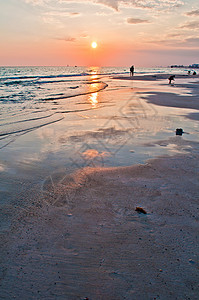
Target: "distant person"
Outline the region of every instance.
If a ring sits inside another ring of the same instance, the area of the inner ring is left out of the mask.
[[[134,68],[133,64],[130,68],[130,76],[133,76],[134,74]]]
[[[169,82],[170,85],[172,83],[170,82],[175,80],[175,75],[173,75],[168,78]]]
[[[193,75],[197,75],[195,71],[194,70]]]

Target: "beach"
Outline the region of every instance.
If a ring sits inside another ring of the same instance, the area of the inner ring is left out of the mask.
[[[47,81],[35,89],[36,76],[31,84],[35,97],[30,103],[14,100],[16,114],[3,101],[3,108],[6,112],[7,120],[1,116],[2,123],[0,160],[2,229],[0,291],[2,299],[73,299],[106,300],[134,299],[138,300],[153,299],[198,299],[199,289],[198,239],[199,161],[199,77],[178,73],[173,84],[168,84],[169,73],[136,74],[130,78],[126,71],[122,74],[98,74],[94,72],[83,77],[83,81],[70,82],[67,95],[62,93],[65,86],[60,86],[57,77],[52,89],[44,90],[44,85],[51,86]],[[183,135],[176,135],[176,128],[183,128]],[[136,211],[136,207],[144,208],[146,214]],[[41,101],[43,94],[46,101]],[[50,91],[47,98],[46,91]],[[31,91],[29,85],[27,91]]]

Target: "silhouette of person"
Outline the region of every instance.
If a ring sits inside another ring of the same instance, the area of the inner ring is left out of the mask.
[[[130,68],[130,76],[133,76],[134,72],[134,68],[133,64]]]
[[[172,80],[174,81],[175,79],[175,75],[173,75],[168,78],[169,82],[170,85]]]

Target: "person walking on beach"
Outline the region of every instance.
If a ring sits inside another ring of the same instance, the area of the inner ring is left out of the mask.
[[[170,82],[175,80],[175,75],[173,75],[168,78],[169,82],[170,85],[172,83]]]
[[[133,76],[134,72],[134,68],[133,64],[130,68],[130,76]]]

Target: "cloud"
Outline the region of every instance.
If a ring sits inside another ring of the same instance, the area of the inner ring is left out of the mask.
[[[168,36],[166,37],[171,38],[178,37],[178,38],[182,35],[178,33],[171,33],[166,35]]]
[[[90,2],[94,4],[98,4],[106,6],[118,11],[120,6],[126,6],[140,8],[152,9],[161,10],[166,10],[181,6],[184,4],[182,0],[76,0],[78,1],[72,0],[23,0],[27,3],[31,3],[35,5],[39,5],[51,3],[58,4],[66,2],[68,2],[73,3],[71,2],[81,3],[85,2],[86,3]]]
[[[158,40],[150,40],[145,42],[159,45],[172,46],[177,46],[177,44],[182,43],[182,41],[178,39],[158,39],[160,40],[156,39]]]
[[[69,13],[69,16],[76,17],[76,16],[80,16],[80,13],[76,12],[73,12]]]
[[[199,37],[196,37],[192,38],[188,38],[187,37],[186,42],[194,44],[198,44],[199,46]]]
[[[24,0],[25,3],[29,3],[33,5],[40,5],[40,6],[44,4],[45,2],[45,0]]]
[[[68,42],[75,42],[80,39],[84,39],[89,37],[86,33],[82,33],[77,37],[66,36],[64,37],[60,37],[54,38],[57,40]]]
[[[75,42],[77,39],[74,37],[69,37],[71,36],[67,37],[61,38],[56,38],[56,40],[58,40],[68,42]]]
[[[151,21],[148,20],[136,18],[128,18],[127,21],[128,24],[139,24],[144,23],[148,23]]]
[[[42,18],[44,23],[53,24],[57,24],[62,25],[64,20],[68,18],[72,18],[80,16],[81,14],[77,12],[73,12],[61,11],[63,12],[57,11],[50,11],[42,14]]]
[[[106,6],[110,7],[118,11],[119,2],[121,1],[117,0],[97,0],[93,1],[91,0],[91,2],[102,4]]]
[[[186,13],[187,16],[199,16],[199,9],[195,10],[194,10]]]
[[[57,18],[64,17],[76,17],[81,15],[80,13],[76,12],[60,11],[48,11],[50,12],[46,12],[42,15],[49,17],[59,17]]]
[[[154,8],[159,10],[164,9],[172,8],[181,6],[184,4],[183,1],[179,0],[150,0],[152,1],[146,0],[92,0],[90,1],[102,4],[103,4],[112,8],[116,10],[119,10],[119,6],[125,5],[126,6],[131,6],[141,8],[155,9]]]
[[[172,35],[167,35],[166,37],[162,39],[158,39],[148,40],[147,43],[150,43],[159,45],[163,45],[168,46],[185,48],[190,47],[199,47],[199,38],[197,35],[196,37],[194,36],[186,38],[185,36],[178,34],[180,35],[176,35],[176,38],[169,38]],[[172,36],[174,37],[174,35]]]
[[[82,33],[81,35],[80,33],[80,38],[88,38],[89,37],[88,34],[84,33]]]
[[[192,30],[199,29],[199,21],[195,21],[191,22],[188,22],[181,26],[180,27],[180,28],[185,29],[191,29]]]

